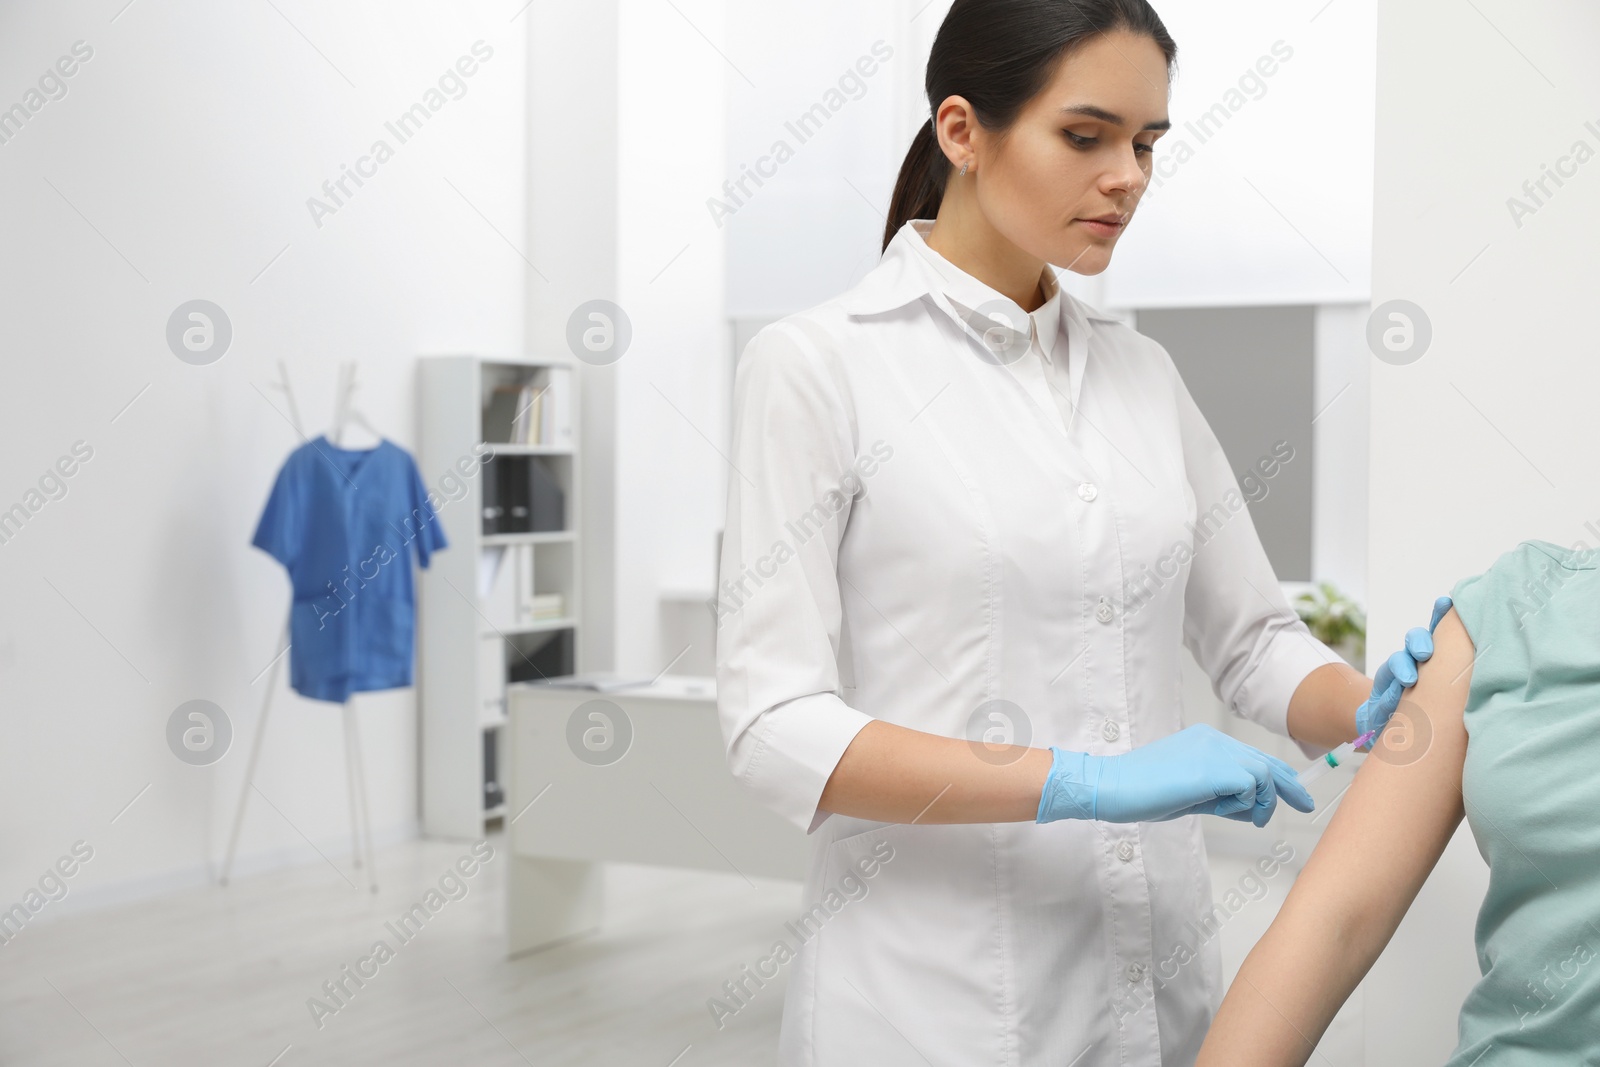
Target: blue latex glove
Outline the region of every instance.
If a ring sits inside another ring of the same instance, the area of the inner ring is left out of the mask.
[[[1211,814],[1264,826],[1273,814],[1279,795],[1301,812],[1311,812],[1315,803],[1298,781],[1296,771],[1286,763],[1201,723],[1124,753],[1101,757],[1052,747],[1053,764],[1041,794],[1036,822],[1043,823],[1065,818],[1092,819],[1111,822],[1164,821],[1192,814]]]
[[[1369,698],[1357,709],[1357,737],[1374,730],[1381,731],[1396,709],[1405,689],[1415,685],[1418,678],[1417,664],[1430,658],[1434,651],[1432,633],[1438,622],[1452,607],[1450,596],[1441,596],[1436,599],[1428,628],[1414,627],[1406,633],[1403,649],[1394,653],[1378,668]]]

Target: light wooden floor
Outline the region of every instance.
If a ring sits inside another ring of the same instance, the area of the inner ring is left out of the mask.
[[[367,954],[378,937],[399,944],[384,925],[411,907],[470,846],[413,840],[379,851],[380,896],[356,889],[324,861],[215,888],[191,891],[31,926],[0,950],[0,1067],[229,1067],[530,1065],[627,1064],[679,1067],[774,1065],[786,969],[720,1032],[706,1004],[739,969],[764,954],[800,908],[800,884],[697,872],[614,865],[606,873],[606,927],[602,933],[513,960],[504,959],[504,845],[495,834],[496,858],[469,882],[467,896],[446,905],[318,1030],[306,1005],[342,967]],[[1250,906],[1222,930],[1225,983],[1269,923],[1293,879],[1275,878],[1269,898]],[[1316,1062],[1327,1067],[1361,1064],[1361,1002],[1353,997],[1320,1045]],[[1215,893],[1237,886],[1249,862],[1212,856]]]
[[[801,903],[799,883],[766,881],[637,867],[608,869],[605,932],[515,960],[504,959],[504,849],[495,834],[496,858],[468,883],[468,895],[445,906],[318,1030],[305,1001],[381,939],[399,942],[383,925],[412,906],[469,845],[414,840],[379,852],[380,895],[357,890],[320,859],[314,865],[32,926],[0,950],[0,1063],[9,1067],[190,1067],[301,1067],[305,1065],[509,1065],[644,1064],[673,1067],[774,1064],[784,976],[767,985],[724,1030],[716,1030],[706,1005],[724,981],[765,951]]]

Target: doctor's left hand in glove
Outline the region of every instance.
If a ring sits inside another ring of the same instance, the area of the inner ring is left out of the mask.
[[[1440,620],[1452,607],[1452,599],[1448,596],[1441,596],[1436,599],[1428,628],[1413,627],[1406,633],[1403,648],[1390,656],[1377,670],[1370,697],[1357,709],[1357,738],[1371,731],[1382,731],[1397,708],[1405,689],[1415,685],[1418,678],[1417,664],[1431,657],[1433,650],[1432,632]]]

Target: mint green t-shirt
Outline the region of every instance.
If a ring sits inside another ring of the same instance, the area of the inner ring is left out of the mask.
[[[1481,976],[1460,1011],[1458,1045],[1445,1067],[1576,1067],[1600,1063],[1600,551],[1571,549],[1531,539],[1506,552],[1484,573],[1459,580],[1451,591],[1454,606],[1477,650],[1464,718],[1468,737],[1462,783],[1467,821],[1491,874],[1474,933]]]

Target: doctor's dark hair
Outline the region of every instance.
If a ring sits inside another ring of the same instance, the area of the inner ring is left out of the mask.
[[[1165,54],[1170,75],[1178,47],[1147,0],[955,0],[936,35],[928,63],[924,85],[932,109],[954,94],[968,99],[984,129],[1000,132],[1010,127],[1023,107],[1049,82],[1059,63],[1081,44],[1100,34],[1120,30],[1151,38]],[[909,219],[936,217],[952,167],[939,146],[931,115],[917,133],[903,162],[893,194],[883,239],[883,249]]]

